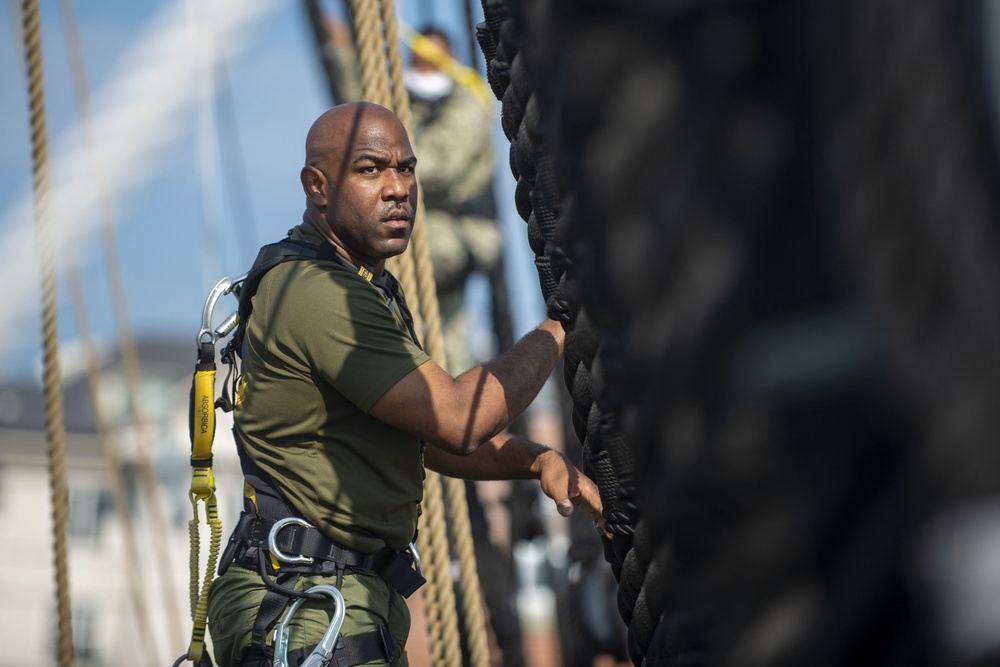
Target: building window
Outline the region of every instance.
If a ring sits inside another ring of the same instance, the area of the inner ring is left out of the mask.
[[[102,524],[107,514],[113,511],[113,500],[109,491],[103,489],[81,488],[70,488],[69,537],[78,543],[97,544]]]
[[[73,662],[76,667],[103,667],[104,663],[100,657],[97,642],[97,628],[98,618],[94,609],[90,604],[73,603],[71,626],[73,645]],[[58,661],[59,643],[58,618],[53,612],[53,654]]]

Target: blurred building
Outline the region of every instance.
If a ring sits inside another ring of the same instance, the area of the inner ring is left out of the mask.
[[[101,411],[111,426],[113,442],[123,470],[127,499],[128,527],[118,517],[86,376],[69,370],[64,382],[66,473],[69,492],[68,561],[76,666],[104,667],[145,664],[153,651],[157,664],[170,664],[188,648],[191,626],[188,597],[189,561],[188,523],[193,512],[188,498],[190,445],[187,422],[188,398],[195,354],[193,343],[145,341],[139,344],[142,377],[140,396],[145,436],[137,429],[120,358],[109,357],[101,360]],[[54,664],[57,639],[55,580],[52,551],[52,507],[45,430],[45,405],[41,387],[30,385],[0,386],[0,528],[7,560],[0,573],[0,635],[3,639],[0,667],[41,667]],[[215,469],[219,480],[219,502],[224,526],[232,526],[241,491],[237,458],[228,438],[229,425],[219,423]],[[153,497],[140,476],[142,440],[157,481]],[[139,593],[145,610],[137,609],[129,582],[130,567],[138,573]],[[134,543],[140,554],[138,563],[127,563],[128,543]],[[66,370],[81,366],[68,356],[62,362]],[[208,535],[202,530],[202,558],[208,549]],[[156,556],[166,546],[165,558]]]

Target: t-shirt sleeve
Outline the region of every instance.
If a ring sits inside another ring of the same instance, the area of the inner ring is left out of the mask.
[[[313,372],[365,412],[395,383],[427,361],[429,357],[412,339],[398,314],[398,304],[394,303],[391,311],[381,293],[364,279],[337,268],[326,268],[319,264],[304,268],[302,284],[287,325]]]

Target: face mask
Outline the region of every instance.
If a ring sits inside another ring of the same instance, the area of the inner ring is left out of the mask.
[[[404,83],[410,94],[417,98],[431,102],[441,99],[450,93],[454,84],[452,78],[443,72],[439,71],[420,72],[409,70],[404,73]]]

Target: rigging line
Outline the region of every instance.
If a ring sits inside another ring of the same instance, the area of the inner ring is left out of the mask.
[[[198,192],[204,222],[199,229],[202,235],[202,251],[203,281],[211,286],[222,273],[219,257],[208,250],[222,247],[223,234],[222,229],[221,200],[219,196],[219,145],[216,130],[218,122],[214,101],[217,85],[213,64],[216,41],[207,6],[194,0],[185,0],[189,31],[192,35],[194,56],[207,66],[193,84],[196,89],[197,124],[195,128],[197,169],[200,185]]]
[[[36,248],[41,273],[43,356],[46,428],[53,524],[53,552],[58,628],[57,660],[60,667],[71,667],[73,660],[73,649],[69,574],[67,562],[68,548],[68,490],[66,478],[65,437],[59,363],[55,256],[48,216],[49,192],[49,175],[40,19],[37,0],[22,0],[23,40],[30,114],[35,214]]]
[[[95,151],[88,79],[84,63],[84,51],[72,0],[60,0],[60,7],[78,112],[85,156],[99,193],[106,270],[119,340],[121,356],[129,403],[136,428],[136,441],[140,474],[152,519],[152,535],[158,574],[163,590],[161,595],[166,611],[168,632],[173,641],[180,642],[183,636],[180,624],[180,609],[169,556],[168,531],[164,529],[170,525],[152,458],[152,429],[141,398],[142,376],[137,344],[131,328],[116,232],[115,216],[111,193]]]
[[[130,513],[124,468],[118,455],[119,446],[114,437],[111,424],[103,407],[100,362],[86,310],[86,298],[83,291],[83,282],[73,243],[64,243],[63,248],[66,257],[68,278],[77,332],[83,342],[83,351],[86,375],[98,438],[110,479],[110,489],[118,520],[123,529],[122,547],[124,554],[124,569],[129,593],[147,663],[151,665],[158,663],[154,637],[151,628],[144,587],[140,579],[138,565],[141,561],[135,529]]]
[[[473,7],[473,0],[464,0],[465,23],[467,42],[467,47],[469,51],[469,67],[478,71],[480,63],[478,55],[480,51],[476,37],[475,27],[476,23]]]
[[[228,71],[227,57],[225,53],[224,46],[220,45],[216,73],[218,78],[215,121],[217,133],[220,139],[220,152],[223,162],[223,172],[227,179],[233,221],[241,258],[251,262],[261,244],[261,237],[252,203],[252,191],[249,185],[245,155],[240,138],[237,110]]]
[[[339,103],[347,101],[343,89],[342,82],[331,54],[333,48],[332,41],[327,30],[324,26],[324,16],[318,0],[303,0],[307,19],[309,23],[313,37],[314,46],[317,51],[327,83],[331,99],[331,104],[335,105]]]
[[[424,486],[423,512],[420,518],[420,547],[423,554],[425,576],[428,581],[422,592],[426,610],[427,629],[433,664],[460,665],[461,659],[453,586],[449,570],[450,558],[447,542],[440,478],[434,471],[427,470]],[[384,38],[377,3],[364,0],[351,0],[351,13],[355,28],[363,96],[368,101],[391,108]],[[412,253],[405,253],[386,263],[400,281],[404,291],[412,291],[416,282]],[[422,318],[420,304],[414,304],[413,314],[417,330],[422,331]],[[419,195],[414,228],[422,228]]]
[[[470,660],[473,667],[489,667],[489,655],[482,598],[469,517],[465,486],[462,480],[445,476],[443,482],[448,502],[446,507],[451,523],[458,561],[465,625],[469,644]],[[428,350],[443,366],[446,361],[445,347],[441,328],[440,313],[431,257],[424,224],[415,224],[411,237],[412,250],[417,281],[417,292],[425,322]],[[399,31],[393,0],[382,0],[382,16],[391,83],[391,92],[396,112],[408,133],[412,134],[413,123],[409,105],[409,95],[404,83],[404,67],[400,48]],[[423,211],[418,198],[419,215],[422,219]]]

